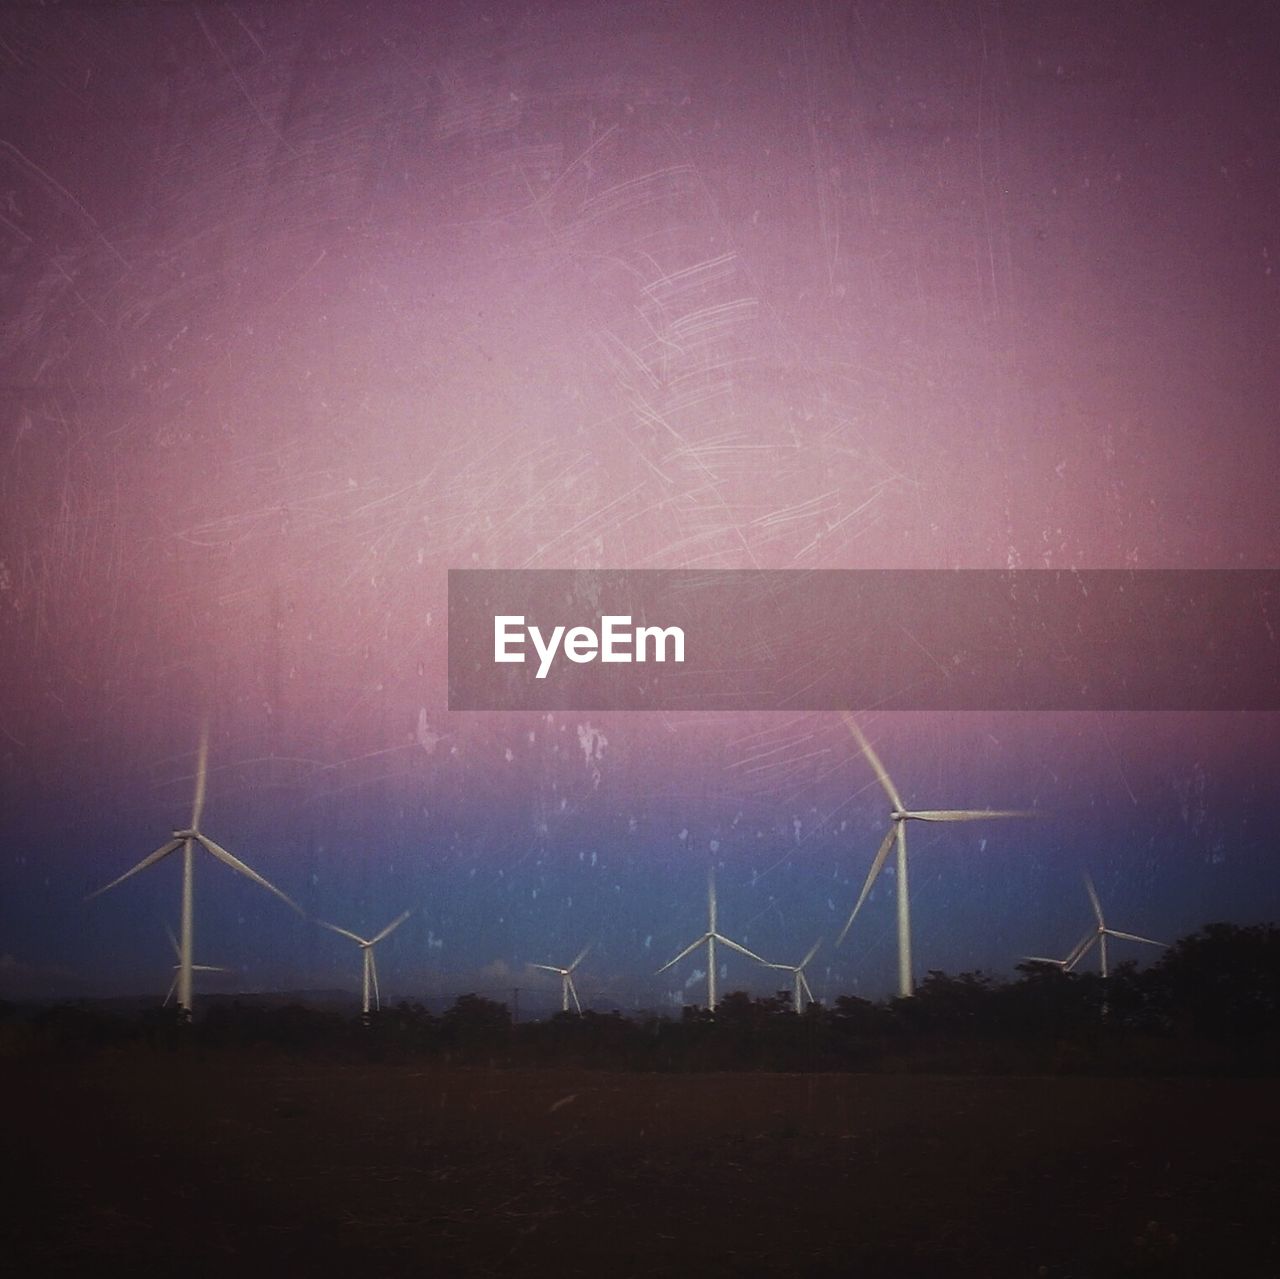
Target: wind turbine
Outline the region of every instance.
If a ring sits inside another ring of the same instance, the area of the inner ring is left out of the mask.
[[[717,932],[717,904],[714,875],[714,868],[708,870],[708,928],[706,932],[658,970],[656,975],[663,973],[705,943],[707,947],[707,967],[708,1009],[714,1011],[717,1003],[716,982],[716,946],[717,942],[767,967],[773,967],[768,962],[738,943]]]
[[[173,967],[173,977],[162,1006],[166,1007],[172,1001],[179,984],[179,978],[181,967],[181,952],[179,943],[171,928],[166,925],[166,933],[170,942],[177,961]],[[226,967],[200,964],[192,964],[192,972],[208,972],[225,973],[233,971]]]
[[[1024,811],[986,809],[964,810],[908,810],[883,764],[851,715],[844,713],[844,719],[892,804],[889,828],[877,852],[859,897],[837,940],[837,946],[841,944],[866,900],[874,883],[884,866],[892,845],[897,845],[895,889],[897,912],[899,964],[899,994],[908,998],[913,992],[907,855],[906,824],[911,820],[942,823],[1029,816],[1033,815]]]
[[[582,1011],[577,992],[572,978],[572,974],[593,947],[589,943],[577,956],[568,967],[563,968],[545,964],[531,963],[531,967],[559,974],[562,980],[562,1011],[567,1013],[569,1009],[569,1000],[571,995],[578,1014]]]
[[[167,857],[181,847],[183,854],[183,873],[177,998],[179,1006],[190,1012],[192,1006],[192,993],[194,914],[194,856],[197,845],[214,857],[275,895],[300,914],[302,909],[286,895],[246,864],[201,832],[200,826],[205,800],[207,776],[208,733],[207,724],[201,730],[193,807],[189,827],[172,831],[172,838],[124,874],[88,896],[85,901],[92,900]]]
[[[768,965],[775,969],[791,972],[794,977],[793,1009],[798,1013],[803,1011],[803,999],[806,995],[811,1003],[817,1002],[814,997],[804,974],[804,970],[813,958],[821,944],[821,938],[814,944],[799,965],[793,966],[776,963]]]
[[[1099,946],[1100,958],[1100,974],[1104,979],[1109,976],[1107,938],[1131,941],[1158,947],[1166,948],[1167,944],[1130,933],[1110,928],[1106,925],[1098,894],[1090,876],[1086,873],[1084,877],[1085,886],[1096,918],[1096,926],[1090,930],[1064,962],[1064,971],[1072,971],[1076,966],[1095,945]]]
[[[366,939],[348,930],[324,921],[317,921],[322,926],[357,943],[361,947],[363,954],[362,985],[362,1012],[367,1015],[370,1011],[370,995],[372,990],[374,1009],[380,1010],[380,998],[375,959],[373,948],[403,923],[413,911],[407,910],[371,938]]]

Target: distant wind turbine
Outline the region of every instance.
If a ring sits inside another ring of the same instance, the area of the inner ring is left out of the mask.
[[[813,958],[821,944],[821,938],[814,944],[799,965],[769,964],[772,968],[792,973],[794,978],[793,1010],[798,1013],[803,1011],[804,1005],[803,1000],[806,995],[811,1003],[817,1002],[814,997],[804,974],[804,970]]]
[[[560,975],[562,984],[562,1011],[567,1013],[569,1009],[569,1002],[571,995],[578,1014],[582,1011],[577,992],[571,975],[592,949],[590,944],[583,948],[569,966],[563,968],[545,964],[531,963],[531,967]]]
[[[852,716],[846,713],[843,718],[892,804],[889,828],[877,852],[859,897],[837,940],[837,946],[841,944],[866,900],[876,879],[885,865],[891,846],[896,842],[897,847],[895,888],[897,915],[899,962],[899,994],[908,998],[913,992],[906,828],[906,823],[911,820],[941,823],[1032,816],[1028,811],[980,809],[970,810],[907,810],[897,789],[875,751]]]
[[[194,914],[194,853],[197,845],[217,859],[272,893],[301,915],[301,908],[271,883],[199,830],[205,801],[207,776],[208,732],[207,723],[202,729],[199,747],[193,810],[189,827],[172,831],[172,839],[150,854],[124,874],[88,896],[85,901],[92,900],[167,857],[181,847],[183,854],[183,873],[177,998],[179,1006],[189,1011],[192,1007],[192,993]]]
[[[181,968],[181,951],[179,943],[171,928],[166,925],[166,933],[177,961],[173,967],[173,977],[162,1006],[167,1007],[173,999],[178,987]],[[192,964],[192,972],[226,973],[233,970],[226,967],[200,964]]]
[[[373,937],[366,939],[348,930],[324,921],[317,921],[322,926],[357,943],[361,947],[363,954],[362,981],[362,1012],[367,1015],[370,1011],[371,992],[375,1011],[380,1009],[380,996],[373,948],[402,924],[413,912],[408,909]]]
[[[1124,940],[1167,949],[1167,944],[1134,934],[1110,928],[1106,924],[1098,895],[1091,877],[1086,873],[1084,877],[1085,886],[1096,918],[1096,924],[1081,940],[1064,961],[1046,961],[1058,964],[1067,972],[1073,971],[1095,945],[1099,946],[1100,960],[1100,975],[1104,978],[1109,977],[1108,954],[1108,938]]]
[[[704,944],[707,948],[707,965],[708,1009],[714,1011],[717,1003],[716,980],[716,946],[717,942],[767,967],[773,967],[768,962],[738,943],[717,932],[717,902],[713,868],[708,873],[708,928],[706,932],[658,970],[656,975],[663,973]]]

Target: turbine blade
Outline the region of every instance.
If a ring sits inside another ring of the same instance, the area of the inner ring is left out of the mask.
[[[191,969],[195,972],[224,973],[234,971],[226,967],[200,964],[193,964]]]
[[[374,998],[374,1007],[375,1011],[380,1011],[380,991],[378,979],[375,954],[371,947],[365,949],[370,969]]]
[[[557,967],[545,964],[535,963],[530,963],[529,966],[533,968],[543,970],[554,973],[558,975],[565,976],[565,971]]]
[[[393,932],[397,928],[412,914],[412,910],[407,910],[398,917],[370,940],[368,944],[371,946],[376,944]]]
[[[576,1010],[580,1015],[582,1011],[581,1006],[575,985],[570,974],[566,972],[565,979],[568,984],[569,993],[571,994]]]
[[[368,945],[365,939],[357,935],[350,931],[328,922],[320,920],[314,921],[321,926],[354,941],[362,946]]]
[[[166,920],[164,927],[166,934],[176,959],[181,960],[181,952],[179,943],[171,927]]]
[[[175,971],[173,978],[169,987],[162,1006],[167,1006],[172,1000],[176,992],[179,978],[177,972]]]
[[[230,867],[280,898],[283,902],[300,915],[304,915],[303,911],[294,901],[246,864],[207,836],[197,833],[196,837],[198,841],[210,854]]]
[[[114,880],[90,894],[84,899],[86,902],[92,900],[122,883],[128,879],[155,864],[181,847],[184,841],[180,839],[172,839],[150,854],[129,870]]]
[[[1107,928],[1106,933],[1111,936],[1117,938],[1146,944],[1164,948],[1167,948],[1168,944],[1134,934]]]
[[[720,943],[737,952],[767,967],[775,966],[745,947],[722,935],[717,933],[713,934]]]
[[[806,977],[802,970],[798,974],[798,978],[803,992],[810,1002],[816,1002]]]
[[[1089,934],[1087,938],[1079,944],[1067,959],[1063,961],[1064,971],[1071,972],[1077,966],[1100,939],[1100,935],[1096,930]]]
[[[798,967],[798,970],[802,972],[804,968],[808,965],[822,944],[822,940],[820,937],[810,949]]]
[[[1068,953],[1061,962],[1070,968],[1097,940],[1097,929],[1090,929],[1076,944]]]
[[[866,900],[876,878],[882,869],[895,839],[897,823],[892,823],[874,859],[870,870],[859,897],[836,942],[837,947],[842,943],[856,917]]]
[[[1085,870],[1084,877],[1084,891],[1089,894],[1089,902],[1093,909],[1093,913],[1098,917],[1098,927],[1104,929],[1107,925],[1107,921],[1102,918],[1102,904],[1098,899],[1098,891],[1093,885],[1093,877]]]
[[[705,934],[688,946],[672,959],[662,966],[654,975],[659,975],[676,964],[706,942],[711,934]]]
[[[931,810],[911,811],[907,814],[911,819],[933,822],[960,822],[992,819],[1032,817],[1036,815],[1033,811],[1021,810],[974,809],[976,810]]]
[[[196,781],[191,823],[191,830],[198,830],[205,803],[207,784],[208,730],[207,720],[202,723],[197,762]]]
[[[593,944],[592,942],[582,949],[568,967],[567,972],[572,973],[585,958],[592,948]]]
[[[1066,964],[1067,960],[1042,956],[1024,955],[1022,958],[1024,962],[1037,963],[1063,968]]]
[[[880,783],[897,811],[905,807],[897,790],[882,762],[852,715],[844,711],[843,716],[846,724],[857,742],[863,754],[871,765]]]
[[[714,933],[717,926],[717,900],[715,882],[714,867],[709,867],[708,872],[708,887],[709,933]]]

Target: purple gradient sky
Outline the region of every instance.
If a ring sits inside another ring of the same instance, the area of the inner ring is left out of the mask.
[[[592,980],[653,1001],[669,988],[646,976],[696,932],[703,866],[720,862],[725,926],[783,959],[840,927],[873,851],[882,807],[835,716],[451,716],[443,707],[447,567],[1277,567],[1279,143],[1267,5],[434,4],[374,2],[7,8],[0,15],[0,244],[3,248],[0,693],[0,979],[11,988],[163,989],[177,872],[167,866],[84,909],[78,898],[152,849],[184,815],[201,709],[214,726],[209,830],[320,915],[365,930],[417,905],[381,963],[391,991],[535,983],[520,970],[601,937]],[[917,839],[914,879],[920,967],[1009,966],[1021,950],[1069,947],[1087,922],[1078,871],[1092,865],[1119,927],[1168,937],[1211,918],[1277,914],[1274,777],[1280,734],[1273,716],[902,716],[868,720],[903,790],[937,802],[1034,803],[1055,815],[1033,825]],[[239,965],[243,985],[333,985],[357,975],[341,945],[215,869],[201,877],[199,957]],[[893,967],[888,887],[814,989],[886,990]]]

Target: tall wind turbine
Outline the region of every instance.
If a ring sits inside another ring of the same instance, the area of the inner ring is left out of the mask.
[[[897,912],[899,963],[899,994],[906,998],[913,994],[906,828],[910,820],[942,823],[1029,816],[1033,815],[1023,811],[986,809],[964,810],[908,810],[883,764],[852,716],[846,713],[844,719],[891,803],[890,826],[877,852],[859,897],[837,940],[837,946],[841,944],[866,900],[874,883],[884,866],[892,845],[897,845],[895,889]]]
[[[173,999],[178,987],[181,968],[181,952],[179,943],[171,928],[166,925],[166,932],[175,956],[176,962],[173,967],[173,977],[162,1006],[166,1007]],[[192,973],[207,972],[225,973],[233,971],[226,967],[200,964],[192,964]]]
[[[771,964],[769,966],[776,969],[793,973],[794,980],[793,1009],[798,1013],[803,1011],[804,1005],[803,1000],[806,995],[811,1004],[816,1002],[805,976],[804,971],[821,945],[821,938],[814,944],[799,965]]]
[[[373,948],[403,923],[413,911],[407,910],[399,916],[373,937],[366,939],[348,930],[324,921],[316,921],[324,927],[357,943],[363,951],[362,984],[362,1012],[367,1015],[370,1011],[371,988],[375,1010],[381,1009],[375,958]]]
[[[1165,948],[1167,944],[1130,933],[1110,928],[1106,924],[1097,891],[1090,876],[1086,873],[1084,877],[1085,886],[1096,918],[1096,925],[1081,941],[1065,962],[1064,971],[1072,971],[1076,966],[1095,945],[1099,946],[1100,958],[1100,975],[1104,978],[1109,976],[1108,959],[1108,938],[1130,941]]]
[[[275,895],[300,914],[301,908],[271,883],[202,832],[200,826],[205,800],[207,776],[208,733],[207,724],[202,727],[199,748],[192,816],[189,827],[172,831],[172,838],[125,873],[90,895],[86,900],[92,900],[167,857],[181,847],[183,854],[183,870],[178,983],[178,1005],[189,1012],[192,1006],[193,941],[194,927],[194,856],[197,845],[214,857]]]
[[[768,962],[738,943],[717,932],[717,904],[714,875],[714,868],[708,870],[708,928],[706,932],[658,970],[656,976],[664,972],[704,944],[707,948],[707,969],[708,1009],[714,1012],[717,1002],[716,979],[716,948],[717,942],[767,967],[772,967]]]
[[[545,964],[531,963],[531,967],[559,974],[562,981],[562,1011],[567,1013],[569,1009],[569,1000],[571,996],[578,1014],[582,1011],[577,992],[571,975],[590,951],[593,946],[589,945],[583,948],[569,966],[563,968]]]

